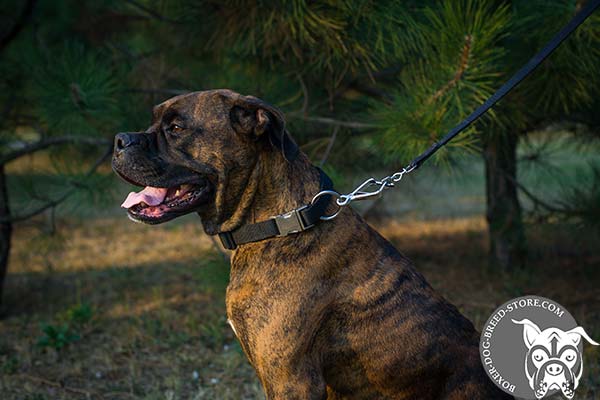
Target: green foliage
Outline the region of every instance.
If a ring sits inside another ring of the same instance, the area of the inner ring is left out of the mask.
[[[115,126],[114,122],[115,116],[119,112],[117,98],[120,83],[118,73],[106,60],[106,55],[101,51],[86,50],[81,44],[67,42],[65,46],[54,51],[51,56],[39,55],[33,64],[32,77],[32,93],[38,108],[37,113],[42,123],[47,125],[51,131],[63,134],[80,134],[89,135],[95,133],[105,133]]]
[[[67,310],[65,316],[65,320],[71,325],[80,330],[92,320],[94,313],[94,311],[90,304],[86,303],[81,303]]]
[[[493,93],[495,86],[502,74],[501,60],[507,54],[500,44],[507,37],[510,24],[510,9],[506,6],[497,7],[488,2],[472,0],[445,2],[439,6],[425,8],[423,29],[426,40],[422,50],[423,57],[408,65],[401,74],[401,90],[396,93],[392,104],[382,108],[378,104],[374,104],[374,112],[382,127],[381,140],[389,159],[406,160],[417,155],[449,130]],[[450,143],[448,148],[459,147],[473,150],[477,127],[472,127]],[[445,151],[437,154],[438,159],[448,156]]]
[[[66,346],[79,340],[80,336],[76,333],[72,331],[68,325],[52,325],[48,324],[43,326],[42,330],[44,335],[37,340],[37,345],[42,348],[48,347],[58,351]]]
[[[600,81],[600,15],[596,12],[570,36],[536,72],[524,82],[518,95],[523,97],[520,106],[527,105],[531,114],[554,118],[558,115],[568,115],[590,103],[597,94]],[[572,17],[580,10],[582,2],[571,0],[546,1],[542,0],[523,0],[515,2],[515,20],[519,21],[515,34],[522,38],[520,42],[516,40],[512,41],[511,51],[517,54],[512,69],[516,69],[516,62],[525,62],[528,57],[555,34],[559,28],[567,24]],[[536,29],[530,29],[533,23]],[[545,21],[541,25],[538,21]]]
[[[231,54],[243,59],[258,58],[264,66],[277,64],[279,68],[284,68],[291,77],[300,74],[333,90],[348,74],[370,73],[389,62],[405,58],[410,51],[417,49],[419,43],[411,16],[407,9],[408,4],[395,1],[315,1],[297,0],[275,1],[250,1],[229,0],[200,2],[182,1],[179,13],[175,17],[182,21],[196,36],[204,38],[204,48],[220,54]]]
[[[81,303],[70,308],[57,318],[57,323],[51,324],[45,324],[42,328],[43,335],[37,340],[37,345],[42,348],[51,348],[58,351],[69,345],[78,341],[82,338],[82,333],[91,321],[94,315],[94,310],[88,303]]]

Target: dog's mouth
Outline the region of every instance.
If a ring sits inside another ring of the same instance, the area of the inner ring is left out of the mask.
[[[141,192],[131,192],[121,206],[127,209],[129,217],[135,221],[150,224],[158,224],[197,210],[204,202],[209,189],[209,185],[207,181],[191,184],[182,184],[167,188],[161,188],[146,186]]]

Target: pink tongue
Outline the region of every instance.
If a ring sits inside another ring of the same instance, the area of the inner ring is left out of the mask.
[[[168,188],[145,187],[142,191],[138,192],[131,192],[122,204],[121,207],[125,208],[129,208],[139,203],[143,202],[151,206],[159,205],[163,201],[166,196]]]

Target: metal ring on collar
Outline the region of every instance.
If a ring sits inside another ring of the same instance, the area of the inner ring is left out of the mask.
[[[324,195],[330,195],[334,197],[335,198],[340,198],[341,194],[335,191],[331,190],[323,190],[315,195],[312,200],[310,204],[314,204],[316,200],[320,197]],[[321,216],[320,219],[324,221],[332,220],[334,218],[339,214],[342,208],[336,201],[336,205],[338,205],[338,210],[334,213],[330,215]]]

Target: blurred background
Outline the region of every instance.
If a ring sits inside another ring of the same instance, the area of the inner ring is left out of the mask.
[[[586,0],[457,0],[447,1],[331,0],[327,1],[191,0],[0,0],[0,398],[5,399],[263,399],[259,384],[225,320],[224,292],[228,281],[229,255],[203,231],[195,214],[155,227],[130,223],[119,205],[132,188],[110,172],[111,139],[116,132],[146,130],[152,106],[172,96],[196,90],[226,88],[259,97],[285,110],[290,132],[315,164],[321,165],[334,180],[339,191],[348,190],[369,176],[381,177],[396,171],[465,117],[497,89],[585,5]],[[359,205],[358,211],[411,259],[432,284],[480,328],[496,306],[518,295],[535,294],[553,299],[567,308],[594,339],[600,339],[600,12],[595,13],[531,76],[488,114],[380,200]],[[600,350],[585,345],[585,368],[577,399],[600,398]]]

